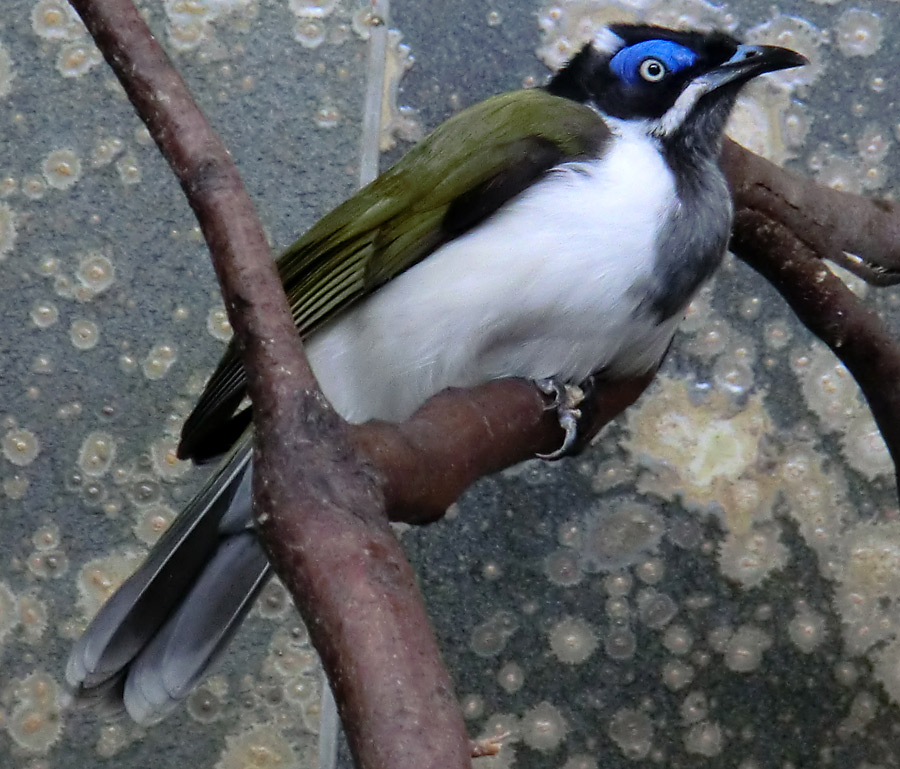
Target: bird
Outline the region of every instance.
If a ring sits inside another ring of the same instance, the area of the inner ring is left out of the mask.
[[[404,420],[431,396],[448,387],[468,387],[505,376],[531,379],[556,396],[592,377],[601,381],[645,374],[660,365],[690,299],[723,260],[733,219],[730,194],[718,162],[725,125],[741,87],[758,75],[805,64],[804,56],[783,47],[742,44],[730,34],[621,23],[604,26],[542,87],[496,95],[451,117],[384,173],[316,223],[278,258],[277,265],[307,355],[324,393],[339,414],[353,424],[372,419]],[[180,458],[219,463],[210,478],[155,545],[146,560],[106,602],[71,649],[65,679],[77,699],[106,702],[142,724],[154,724],[176,707],[218,660],[272,571],[255,533],[251,511],[252,431],[243,370],[232,342],[184,424],[178,451]],[[566,398],[560,398],[560,422],[574,411]]]

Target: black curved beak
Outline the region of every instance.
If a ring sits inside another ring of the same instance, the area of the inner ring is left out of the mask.
[[[714,89],[733,82],[744,82],[759,75],[780,70],[804,65],[808,63],[807,58],[789,49],[765,45],[739,45],[734,55],[726,62],[710,71],[707,76]]]

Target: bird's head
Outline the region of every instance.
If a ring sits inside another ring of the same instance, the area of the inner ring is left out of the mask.
[[[758,75],[807,63],[806,59],[793,51],[773,46],[741,44],[731,36],[717,32],[679,31],[647,25],[614,24],[600,31],[548,84],[549,92],[588,104],[598,110],[614,127],[618,123],[632,124],[665,142],[675,142],[697,149],[717,149],[723,128],[740,88]]]

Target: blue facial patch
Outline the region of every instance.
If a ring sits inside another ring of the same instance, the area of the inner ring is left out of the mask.
[[[609,65],[612,71],[624,82],[632,86],[643,81],[640,72],[640,66],[648,58],[658,59],[670,73],[677,72],[693,65],[698,60],[698,55],[689,48],[670,40],[659,39],[643,41],[622,49],[613,56]]]

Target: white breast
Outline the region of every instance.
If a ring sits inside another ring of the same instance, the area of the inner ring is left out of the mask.
[[[430,396],[449,386],[469,386],[502,376],[549,377],[578,382],[593,372],[609,366],[622,375],[646,371],[659,361],[674,331],[674,320],[661,326],[633,315],[641,297],[638,288],[654,268],[656,235],[669,214],[676,194],[673,176],[651,140],[638,134],[618,136],[601,160],[576,162],[560,166],[477,228],[441,248],[315,334],[308,342],[307,353],[325,392],[338,411],[352,421],[405,418]]]

